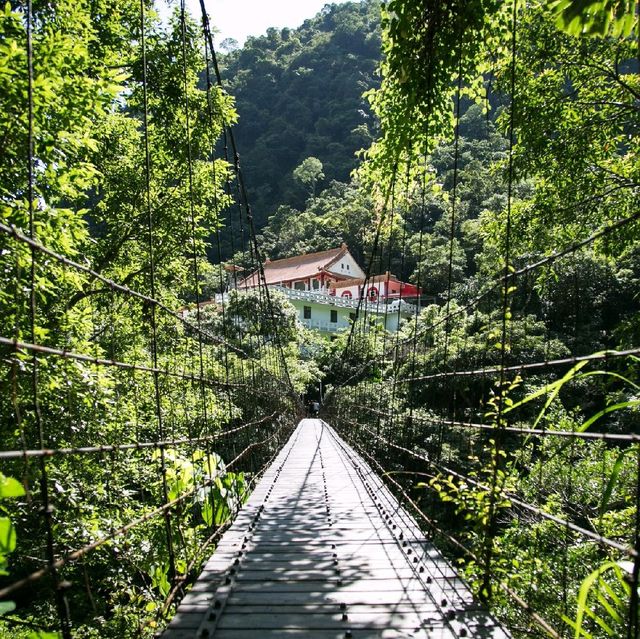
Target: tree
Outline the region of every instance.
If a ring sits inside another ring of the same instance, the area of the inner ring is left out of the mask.
[[[293,170],[293,178],[300,184],[307,189],[308,195],[315,197],[317,183],[324,179],[323,166],[319,159],[313,157],[308,157],[297,167]]]
[[[3,127],[0,155],[0,219],[5,229],[0,235],[0,320],[2,335],[37,347],[0,347],[0,436],[6,449],[68,447],[75,453],[53,456],[44,463],[9,460],[2,469],[21,479],[27,496],[3,502],[5,535],[18,540],[10,560],[11,580],[27,576],[51,560],[44,540],[51,529],[56,557],[99,541],[79,562],[70,561],[59,574],[72,585],[65,593],[78,636],[120,637],[153,635],[174,580],[183,580],[199,546],[244,498],[244,478],[223,468],[233,453],[225,444],[187,449],[153,444],[167,436],[166,423],[176,438],[210,437],[223,425],[283,413],[292,396],[287,392],[259,393],[241,405],[234,389],[243,388],[250,370],[258,390],[276,387],[283,374],[279,346],[292,363],[298,352],[286,341],[264,345],[252,357],[229,343],[226,325],[205,337],[187,306],[202,293],[206,240],[219,223],[220,210],[231,202],[225,188],[230,166],[211,157],[224,124],[236,120],[231,98],[224,91],[199,85],[205,62],[198,23],[177,13],[164,25],[151,10],[146,13],[146,87],[143,80],[139,3],[122,0],[79,4],[63,0],[55,3],[33,3],[33,157],[28,165],[29,114],[25,9],[7,4],[0,12],[0,123]],[[50,589],[58,581],[47,576],[20,593],[20,618],[31,629],[58,627]],[[257,302],[253,344],[271,334],[259,322],[265,319],[264,302]],[[156,515],[169,496],[178,499],[169,522]],[[112,456],[75,450],[98,445],[113,446]],[[1,636],[24,636],[0,619]],[[24,237],[30,233],[32,211],[35,248],[31,251]],[[299,386],[314,371],[308,364],[297,378]],[[148,443],[137,451],[122,445],[132,441]],[[207,486],[216,472],[220,490]],[[122,524],[137,521],[124,538]],[[43,508],[45,490],[51,509]],[[29,203],[29,180],[35,196]]]
[[[461,248],[458,240],[454,239],[452,244],[447,240],[434,234],[428,236],[423,241],[423,245],[421,249],[422,257],[411,277],[411,282],[419,282],[420,286],[427,295],[437,297],[442,300],[447,298],[450,288],[462,281],[465,273],[466,261],[465,253]],[[414,237],[412,251],[418,251],[415,246],[417,238]]]
[[[240,48],[240,46],[237,40],[230,37],[225,39],[220,43],[220,47],[223,52],[228,54],[233,52]]]
[[[400,481],[415,489],[415,470],[429,477],[421,503],[430,521],[457,540],[451,549],[459,560],[462,546],[474,553],[463,569],[480,594],[512,623],[515,636],[546,634],[496,584],[510,588],[561,635],[598,637],[632,635],[637,629],[637,598],[628,584],[633,565],[615,543],[605,551],[595,541],[599,535],[632,546],[637,505],[624,495],[624,482],[638,482],[627,456],[637,455],[637,446],[578,438],[588,429],[634,436],[637,417],[637,358],[599,352],[571,367],[570,358],[609,348],[637,348],[640,308],[637,287],[639,129],[638,4],[635,0],[554,0],[535,2],[392,0],[382,7],[382,88],[368,94],[382,130],[358,175],[374,202],[396,202],[400,188],[420,183],[403,218],[418,278],[440,291],[453,280],[452,297],[428,307],[403,328],[380,386],[395,389],[390,398],[365,381],[340,389],[336,415],[345,433]],[[365,427],[390,441],[370,442]],[[389,228],[393,204],[379,218]],[[569,521],[566,530],[545,514]]]

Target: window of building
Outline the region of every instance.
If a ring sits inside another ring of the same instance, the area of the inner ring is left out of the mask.
[[[352,298],[352,293],[348,290],[347,290],[343,292],[341,296],[344,298]]]
[[[305,283],[302,281],[298,281],[294,283],[294,289],[297,290],[305,290]]]
[[[308,306],[304,306],[303,309],[303,315],[304,319],[311,319],[311,307]]]
[[[349,316],[351,321],[355,321],[356,317],[356,314],[354,313],[350,313]]]
[[[346,266],[347,271],[348,270],[350,270],[350,266],[348,263]]]
[[[368,296],[371,301],[376,301],[378,297],[378,291],[377,287],[371,287],[368,291]]]
[[[320,288],[320,284],[319,280],[315,279],[313,279],[312,282],[312,287],[315,291],[316,290]]]
[[[330,321],[333,323],[337,323],[338,319],[338,315],[337,310],[331,310],[330,313]]]

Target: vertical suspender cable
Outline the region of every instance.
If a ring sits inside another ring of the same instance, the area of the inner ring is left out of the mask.
[[[387,191],[378,223],[371,252],[371,256],[368,262],[363,285],[362,290],[366,292],[366,287],[370,279],[372,270],[380,239],[381,230],[388,210],[390,201],[395,184],[397,169],[397,164],[395,162],[392,173],[391,187]],[[352,340],[359,317],[363,299],[362,293],[358,300],[356,307],[355,317],[344,349],[342,358],[345,358],[352,344]],[[366,299],[365,301],[365,309],[366,307]]]
[[[504,260],[502,302],[501,349],[500,360],[500,373],[496,422],[496,433],[493,439],[493,446],[496,453],[502,441],[503,394],[505,382],[505,371],[507,347],[507,315],[509,307],[509,278],[511,271],[510,259],[511,223],[511,212],[513,192],[514,166],[513,160],[515,137],[515,91],[517,28],[517,16],[518,0],[513,0],[512,15],[510,82],[509,146],[508,169],[507,213],[505,232]],[[493,540],[496,518],[496,493],[500,460],[502,456],[495,454],[496,458],[492,466],[489,500],[489,509],[486,526],[483,553],[484,570],[482,592],[489,601],[492,595],[491,570],[494,549]]]
[[[239,155],[232,129],[227,125],[228,134],[234,157],[234,165],[236,169],[241,198],[245,208],[250,237],[250,242],[257,264],[258,281],[262,284],[269,314],[274,317],[273,303],[267,286],[265,274],[257,239],[251,206],[242,172],[239,165]],[[206,11],[204,0],[200,0],[203,22],[205,26],[206,43],[209,47],[217,85],[222,86],[222,81]],[[289,372],[282,344],[280,340],[277,322],[273,322],[276,346],[279,354],[288,390],[291,396],[295,396],[293,384]]]
[[[217,194],[217,177],[215,153],[215,141],[212,142],[211,157],[212,175],[214,208],[216,213],[216,218],[215,235],[218,264],[218,273],[220,281],[221,307],[222,326],[224,342],[224,358],[225,380],[227,384],[226,394],[228,407],[229,417],[232,413],[232,406],[231,391],[228,385],[230,380],[229,373],[229,350],[227,344],[229,337],[227,327],[227,322],[225,296],[225,286],[223,282],[224,277],[222,261],[222,255],[220,225],[220,214],[221,206]],[[213,129],[214,122],[212,98],[211,93],[212,87],[208,47],[205,39],[204,46],[206,77],[207,105],[207,115],[209,128]],[[235,279],[235,268],[233,270]]]
[[[40,459],[40,490],[42,502],[42,512],[45,524],[47,558],[54,586],[56,606],[64,639],[71,639],[69,612],[63,590],[64,582],[60,581],[58,571],[54,568],[55,552],[53,530],[53,508],[48,489],[48,476],[46,459],[43,455]],[[34,81],[33,58],[33,13],[32,0],[27,0],[27,17],[26,32],[28,87],[27,93],[28,109],[28,126],[27,155],[29,232],[30,239],[35,239],[35,219],[34,200],[35,196],[34,177],[34,158],[35,154],[34,133]],[[41,450],[45,447],[43,421],[39,398],[39,376],[37,351],[32,352],[32,376],[31,374],[33,412]],[[37,311],[36,288],[36,266],[37,256],[35,247],[31,245],[30,286],[30,330],[32,343],[36,343],[36,319]]]
[[[628,630],[627,634],[629,639],[633,637],[638,637],[640,633],[640,628],[639,613],[638,609],[640,605],[638,589],[640,585],[640,472],[640,446],[638,446],[637,456],[636,479],[636,509],[635,524],[634,547],[637,553],[634,562],[632,574]],[[635,7],[636,27],[636,36],[637,40],[636,47],[636,64],[639,73],[640,71],[640,4],[636,3]],[[635,199],[637,203],[637,193]]]
[[[427,175],[427,155],[425,150],[423,162],[422,189],[420,207],[420,226],[418,242],[417,269],[417,277],[416,286],[418,295],[414,317],[411,345],[411,378],[415,378],[416,370],[417,344],[418,321],[420,314],[420,310],[422,297],[421,293],[422,279],[422,267],[421,269],[424,240],[424,229],[426,201]],[[412,398],[411,385],[409,385],[406,391],[409,402],[409,422],[413,422],[414,402]]]
[[[636,509],[634,527],[634,548],[636,551],[636,555],[634,559],[630,583],[631,588],[629,604],[629,618],[627,632],[627,639],[634,639],[638,637],[640,632],[639,613],[640,604],[638,591],[640,584],[640,477],[640,445],[636,444],[636,474],[635,503]]]
[[[444,371],[448,369],[449,344],[449,336],[451,328],[450,319],[450,311],[452,292],[453,268],[453,258],[456,222],[456,209],[458,202],[459,150],[460,133],[461,99],[463,70],[462,59],[462,48],[463,44],[462,29],[460,29],[458,53],[458,74],[456,92],[455,124],[454,135],[454,160],[450,228],[447,279],[447,298],[445,308],[443,367]],[[448,386],[449,412],[448,418],[453,421],[454,415],[453,399],[455,380],[447,378],[444,384]],[[437,459],[441,456],[444,433],[444,415],[438,427]]]
[[[150,279],[150,296],[156,300],[155,268],[153,239],[154,235],[154,222],[151,203],[151,158],[149,141],[148,92],[145,21],[145,0],[140,0],[141,39],[143,94],[143,118],[145,165],[145,194],[147,213],[149,259]],[[156,419],[158,426],[158,441],[165,438],[159,383],[156,308],[156,304],[150,304],[150,320],[152,336],[152,356]],[[175,558],[171,525],[171,515],[169,509],[165,509],[163,514],[164,518],[169,560],[169,568],[171,580],[175,581],[176,575]],[[160,464],[161,470],[163,499],[165,504],[169,502],[166,469],[165,446],[160,448]]]
[[[204,363],[201,312],[200,283],[198,260],[198,247],[196,235],[196,218],[194,200],[193,158],[191,138],[191,120],[189,94],[189,84],[187,64],[186,10],[184,0],[180,1],[181,49],[184,98],[185,133],[185,143],[187,155],[188,196],[194,290],[196,305],[196,321],[198,336],[197,345],[198,351],[199,388],[202,407],[202,424],[199,424],[195,432],[195,437],[201,437],[204,431],[205,435],[210,435],[207,406],[207,394],[204,381]],[[195,450],[191,448],[191,469],[194,486],[199,482],[196,467]],[[194,436],[193,423],[187,413],[187,402],[185,402],[184,407],[188,433],[191,440]],[[195,555],[197,555],[197,540],[194,536]],[[201,491],[205,490],[204,478],[202,478]],[[196,410],[194,422],[200,418]]]
[[[187,158],[190,220],[194,285],[194,289],[196,301],[196,322],[198,330],[198,347],[200,386],[200,391],[203,407],[203,425],[208,434],[208,418],[205,386],[204,381],[204,370],[202,337],[201,304],[199,286],[198,249],[197,245],[193,177],[193,163],[191,137],[191,131],[188,77],[186,47],[186,18],[185,1],[180,1],[181,40],[183,75],[185,120],[185,127]],[[202,429],[198,430],[199,436]]]
[[[399,279],[400,279],[398,303],[398,308],[396,318],[396,337],[394,350],[396,354],[396,358],[394,361],[394,368],[391,407],[395,407],[395,401],[397,389],[397,378],[399,369],[400,353],[400,331],[401,315],[402,293],[402,285],[404,281],[405,273],[407,230],[407,224],[405,219],[403,227],[403,232],[401,246],[401,255]],[[410,198],[410,192],[412,161],[412,156],[409,151],[407,165],[405,191],[405,202],[408,202]],[[407,419],[403,419],[401,433],[401,437],[407,446],[408,427],[409,423]],[[396,410],[393,408],[389,426],[391,433],[393,430],[393,421]]]

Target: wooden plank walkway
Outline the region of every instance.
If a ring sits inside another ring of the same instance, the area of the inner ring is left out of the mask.
[[[426,538],[417,525],[361,457],[319,419],[303,419],[225,535],[162,637],[168,639],[211,637],[218,639],[255,639],[283,637],[307,637],[311,639],[390,638],[450,639],[460,637],[507,639],[511,636],[476,602],[455,571]]]

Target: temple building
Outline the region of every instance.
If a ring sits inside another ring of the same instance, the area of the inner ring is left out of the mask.
[[[415,315],[419,311],[420,289],[414,285],[401,281],[394,275],[388,272],[366,278],[366,274],[351,254],[345,243],[338,248],[271,261],[267,259],[263,266],[267,286],[283,293],[298,311],[298,318],[303,325],[329,335],[348,328],[355,318],[358,305],[362,316],[365,312],[390,331],[396,331],[403,320]],[[255,272],[237,282],[237,290],[245,290],[257,287],[260,281],[259,272]]]
[[[339,248],[272,261],[267,259],[263,267],[267,285],[272,286],[278,286],[300,291],[317,291],[327,294],[331,285],[340,282],[351,281],[365,278],[365,274],[351,254],[345,243]],[[258,273],[255,272],[244,280],[240,280],[237,285],[237,289],[253,288],[259,285]]]
[[[414,285],[401,281],[388,271],[384,274],[373,276],[368,279],[360,278],[335,282],[329,285],[329,295],[343,298],[356,299],[360,297],[366,297],[370,302],[387,301],[396,299],[419,298],[419,289]]]

